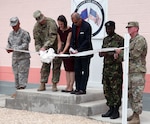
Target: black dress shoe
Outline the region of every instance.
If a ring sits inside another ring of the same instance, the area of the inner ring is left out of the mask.
[[[61,92],[66,92],[68,90],[61,90]]]
[[[81,95],[86,94],[86,91],[79,90],[81,91],[76,92],[76,95]]]
[[[75,94],[79,91],[77,90],[73,90],[75,91],[71,91],[71,94]]]
[[[73,91],[74,90],[68,91],[70,90],[61,90],[61,92],[69,93]]]

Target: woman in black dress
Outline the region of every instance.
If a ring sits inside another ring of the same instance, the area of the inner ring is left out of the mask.
[[[60,15],[57,20],[59,28],[58,29],[58,53],[61,54],[69,54],[70,41],[71,39],[72,33],[72,29],[71,27],[67,25],[67,21],[64,15]],[[69,57],[67,58],[63,58],[63,62],[66,73],[66,77],[67,85],[64,91],[63,89],[62,92],[71,92],[73,90],[73,86],[75,79],[74,65],[74,61],[73,57]]]

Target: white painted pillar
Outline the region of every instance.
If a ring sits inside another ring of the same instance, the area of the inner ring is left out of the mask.
[[[90,67],[90,73],[88,83],[88,87],[101,88],[102,86],[102,78],[103,62],[103,57],[99,57],[99,55],[100,54],[96,53],[91,60]],[[93,49],[101,49],[102,44],[103,40],[104,39],[92,39],[93,47]]]
[[[124,56],[123,71],[123,88],[122,103],[122,124],[127,124],[127,113],[128,99],[128,77],[129,63],[129,35],[126,34],[125,37],[125,42],[124,47],[125,45],[124,52]]]

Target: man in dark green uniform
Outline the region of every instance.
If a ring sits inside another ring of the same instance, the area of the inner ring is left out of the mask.
[[[100,52],[99,55],[100,57],[104,57],[103,77],[102,80],[104,94],[107,102],[106,103],[108,107],[109,105],[109,110],[104,114],[102,114],[102,117],[110,117],[111,119],[115,119],[119,117],[119,108],[121,104],[122,92],[123,75],[123,71],[122,66],[123,56],[114,52],[115,51],[110,51],[112,52]],[[111,21],[109,21],[105,23],[106,30],[107,36],[104,38],[102,48],[106,48],[117,47],[117,48],[125,46],[124,45],[124,38],[119,35],[115,33],[115,22]]]

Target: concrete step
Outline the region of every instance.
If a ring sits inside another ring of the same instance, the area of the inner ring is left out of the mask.
[[[50,102],[59,103],[74,104],[78,104],[86,102],[100,100],[105,99],[104,96],[103,92],[102,90],[94,89],[92,88],[87,90],[87,94],[85,95],[76,95],[68,93],[64,93],[60,91],[64,88],[60,87],[59,86],[59,91],[57,92],[53,92],[52,93],[51,88],[47,88],[47,90],[45,91],[37,91],[37,89],[33,89],[17,90],[16,93],[16,99],[32,99],[30,100],[35,99],[35,101],[38,97],[42,99],[49,99],[52,101]]]
[[[96,114],[100,114],[108,109],[105,103],[106,102],[102,91],[101,90],[93,89],[89,89],[87,90],[87,94],[83,95],[75,95],[68,93],[63,93],[59,90],[58,92],[53,92],[52,93],[51,88],[47,88],[47,90],[46,91],[38,92],[37,89],[31,89],[19,90],[15,93],[17,94],[15,99],[11,98],[7,98],[5,107],[8,108],[26,110],[39,112],[55,114],[67,114],[85,116],[91,116]],[[61,89],[61,87],[58,88]]]
[[[10,98],[10,96],[4,94],[0,94],[0,107],[5,107],[6,98]]]
[[[80,106],[84,108],[85,107],[86,109],[87,107],[89,111],[88,112],[88,116],[95,115],[99,114],[104,113],[108,110],[108,107],[106,105],[106,100],[105,99],[103,100],[92,101],[88,102],[79,104],[79,106]]]

